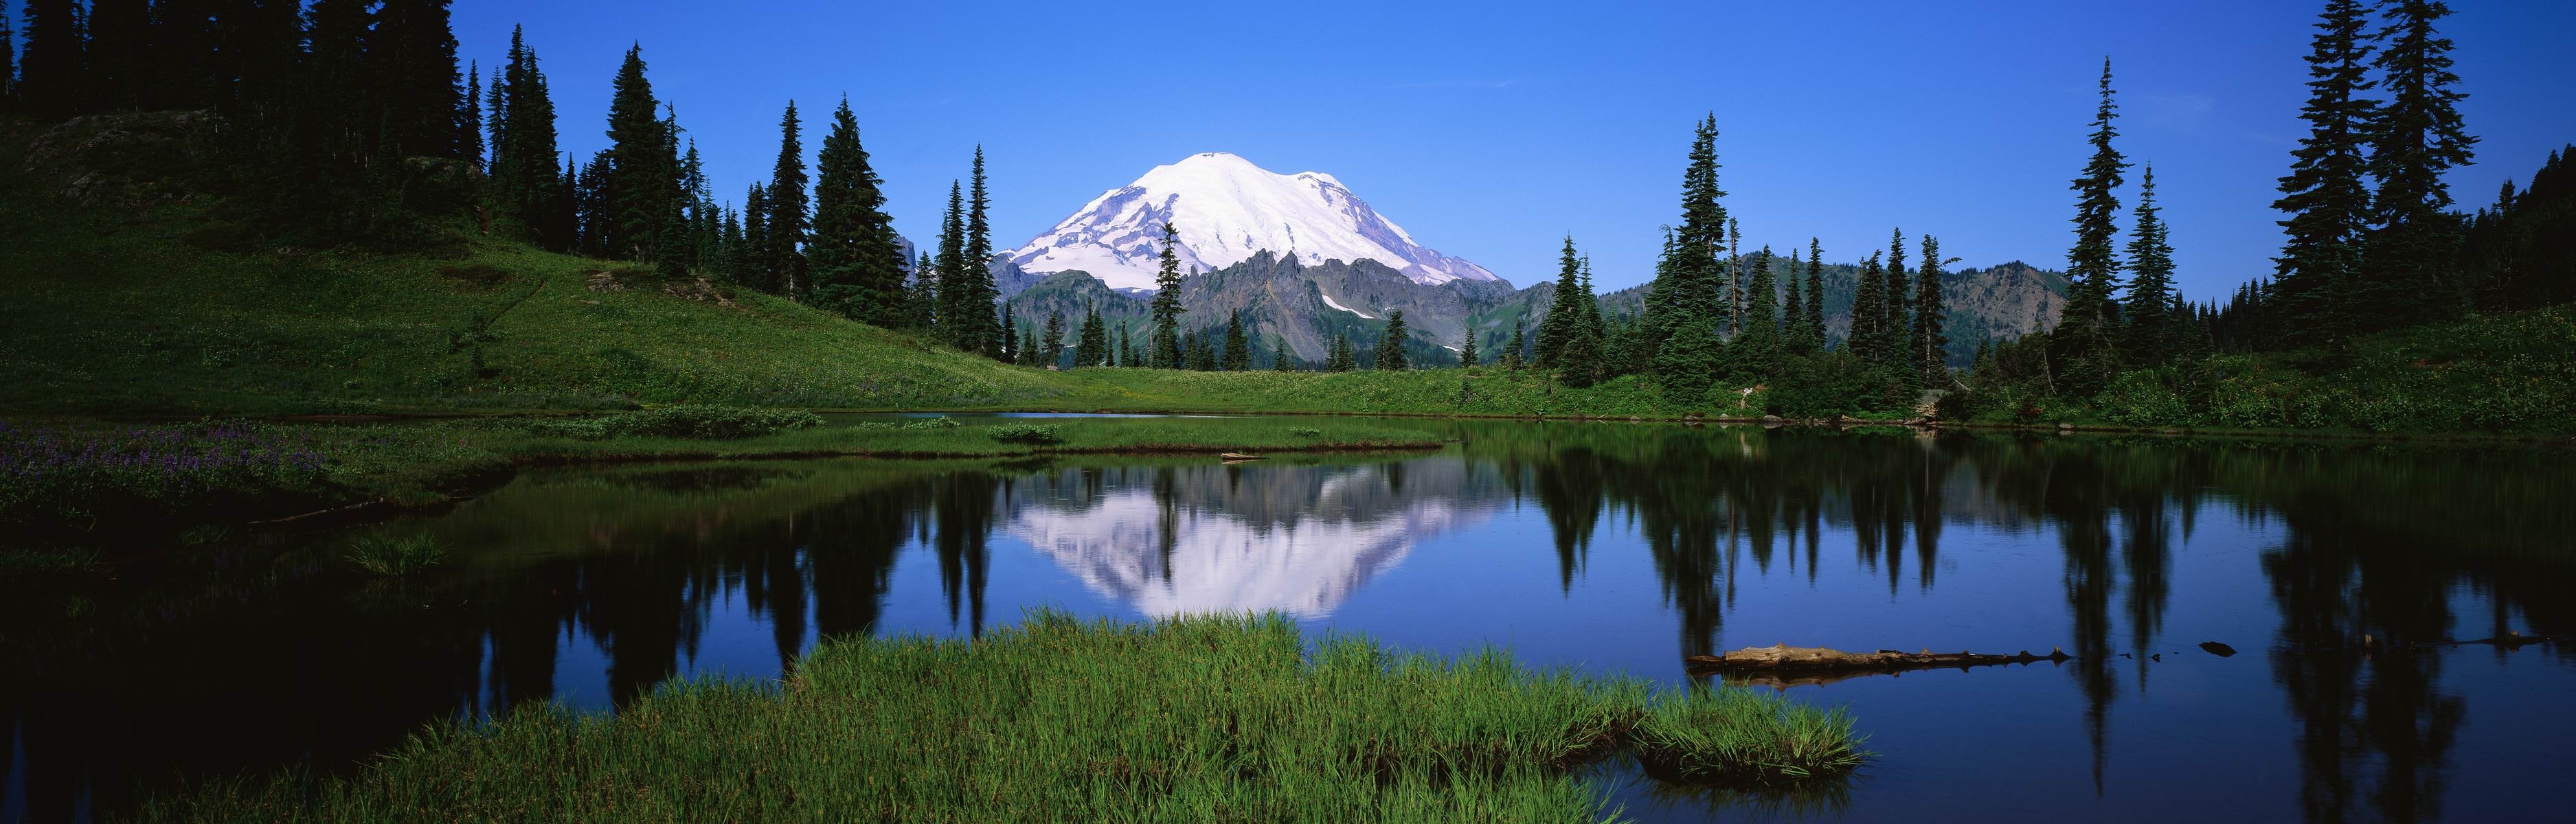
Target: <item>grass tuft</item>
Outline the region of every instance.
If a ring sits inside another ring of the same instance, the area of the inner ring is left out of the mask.
[[[447,552],[430,535],[420,534],[397,538],[379,534],[362,536],[355,541],[346,559],[371,575],[387,577],[408,576],[422,572],[445,561]]]
[[[986,432],[993,440],[1006,443],[1055,444],[1063,442],[1063,438],[1058,427],[1050,425],[1015,424],[987,427]]]

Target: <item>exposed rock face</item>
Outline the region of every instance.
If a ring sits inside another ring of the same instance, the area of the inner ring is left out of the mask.
[[[203,189],[201,175],[210,157],[217,118],[207,111],[121,112],[78,117],[53,127],[32,140],[21,171],[82,206],[143,207],[191,199]]]

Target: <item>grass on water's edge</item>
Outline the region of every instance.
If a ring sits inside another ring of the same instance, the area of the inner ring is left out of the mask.
[[[1494,649],[1451,660],[1393,651],[1362,637],[1331,635],[1312,648],[1284,616],[1179,618],[1149,625],[1083,621],[1043,610],[976,640],[850,638],[827,641],[801,659],[783,684],[705,679],[667,685],[607,716],[540,707],[486,723],[449,723],[430,729],[352,777],[269,776],[216,782],[147,801],[140,821],[777,820],[816,818],[924,821],[1593,821],[1617,814],[1571,766],[1631,754],[1656,774],[1675,780],[1777,791],[1842,780],[1868,759],[1846,713],[1733,687],[1658,689],[1639,679],[1523,667]]]

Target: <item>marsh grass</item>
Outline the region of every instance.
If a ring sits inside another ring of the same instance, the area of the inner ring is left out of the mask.
[[[977,640],[847,639],[826,642],[798,663],[785,683],[699,680],[668,685],[608,716],[536,708],[483,724],[443,724],[351,778],[289,776],[218,782],[145,804],[139,817],[150,821],[677,820],[1124,821],[1595,821],[1607,814],[1601,791],[1574,773],[1575,763],[1615,755],[1640,728],[1680,722],[1726,724],[1725,751],[1695,751],[1695,738],[1661,740],[1697,760],[1752,759],[1726,767],[1727,776],[1780,787],[1834,779],[1854,763],[1799,743],[1839,736],[1850,754],[1850,733],[1775,697],[1729,690],[1658,690],[1637,679],[1583,677],[1564,670],[1524,668],[1491,649],[1452,660],[1395,652],[1360,637],[1331,636],[1312,648],[1285,617],[1199,617],[1148,625],[1090,622],[1042,611]]]
[[[380,534],[357,537],[345,558],[360,569],[372,575],[384,577],[399,577],[417,574],[444,562],[447,552],[428,533],[396,537]]]
[[[1064,441],[1057,425],[1011,424],[989,427],[985,433],[995,441],[1006,443],[1045,444],[1056,444]]]

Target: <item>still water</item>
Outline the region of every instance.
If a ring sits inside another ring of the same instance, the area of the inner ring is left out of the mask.
[[[366,529],[433,534],[456,555],[420,581],[363,581],[334,560],[352,535],[250,535],[98,582],[1,591],[0,820],[85,819],[173,781],[303,764],[343,770],[429,722],[551,700],[602,710],[674,676],[770,677],[819,638],[852,635],[973,635],[1042,605],[1129,619],[1205,611],[1281,610],[1316,632],[1349,630],[1440,653],[1506,644],[1523,660],[1686,683],[1682,656],[1759,645],[2071,653],[2072,662],[1857,678],[1788,689],[1799,700],[1850,706],[1878,759],[1841,790],[1792,800],[1681,793],[1611,764],[1596,775],[1630,817],[1648,820],[2571,820],[2560,786],[2576,763],[2576,651],[2567,646],[2418,646],[2425,641],[2576,632],[2576,473],[2565,450],[1587,424],[1443,423],[1461,442],[1435,453],[1277,458],[1250,464],[1112,457],[960,462],[833,461],[650,465],[535,471],[452,511]]]

